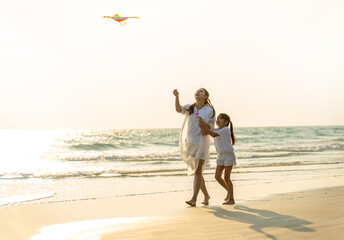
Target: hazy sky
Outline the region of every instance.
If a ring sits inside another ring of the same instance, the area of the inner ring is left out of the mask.
[[[344,1],[326,0],[225,0],[221,1],[185,0],[164,1],[160,0],[128,0],[116,1],[62,0],[58,1],[36,0],[14,0],[2,3],[0,11],[0,129],[75,128],[153,128],[181,127],[183,117],[175,112],[173,89],[179,89],[182,104],[194,102],[194,91],[201,87],[207,88],[217,113],[227,112],[236,126],[344,125]],[[101,18],[104,14],[111,16],[117,13],[121,16],[137,16],[141,19],[128,19],[125,27],[114,21]]]

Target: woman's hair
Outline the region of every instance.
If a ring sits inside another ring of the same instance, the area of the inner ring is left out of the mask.
[[[200,88],[203,89],[205,91],[205,95],[208,97],[205,101],[205,104],[211,107],[213,111],[212,119],[215,115],[215,110],[209,98],[209,92],[204,88]],[[194,110],[196,103],[193,103],[189,108],[187,111],[188,111],[190,115],[194,113]]]
[[[230,125],[231,136],[232,144],[233,145],[235,145],[236,139],[235,140],[233,125],[231,121],[229,116],[228,115],[224,113],[220,113],[219,116],[221,118],[228,122],[226,126]]]

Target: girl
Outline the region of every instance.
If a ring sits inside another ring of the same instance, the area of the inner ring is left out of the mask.
[[[209,152],[210,142],[209,136],[204,132],[202,132],[199,126],[198,120],[201,116],[204,122],[208,124],[212,127],[214,126],[215,118],[215,111],[209,99],[209,93],[205,88],[201,88],[195,92],[195,98],[196,102],[191,105],[187,105],[181,106],[179,102],[179,94],[176,89],[172,92],[175,96],[175,108],[178,113],[186,114],[186,116],[181,133],[180,146],[183,160],[187,163],[188,169],[188,175],[194,174],[193,196],[190,200],[185,202],[191,206],[196,206],[197,198],[200,188],[204,195],[204,200],[201,204],[208,205],[210,197],[207,191],[203,175],[203,167],[208,164],[210,156]],[[188,122],[186,141],[186,149],[185,154],[183,148],[183,140],[182,135],[185,122]]]
[[[215,178],[227,191],[227,195],[223,204],[235,204],[233,192],[233,185],[230,176],[233,166],[236,165],[236,158],[234,152],[233,146],[235,143],[235,139],[233,125],[230,118],[227,114],[222,113],[218,115],[216,122],[218,128],[211,131],[208,126],[203,119],[200,119],[199,124],[202,130],[214,137],[215,148],[218,153],[217,164]],[[221,176],[224,169],[225,169],[225,177],[224,180]],[[230,124],[230,130],[228,127]]]

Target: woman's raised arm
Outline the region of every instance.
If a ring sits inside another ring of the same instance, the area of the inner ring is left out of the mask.
[[[182,108],[179,101],[179,93],[177,89],[176,88],[173,92],[173,93],[176,98],[175,99],[175,108],[178,113],[182,112]]]

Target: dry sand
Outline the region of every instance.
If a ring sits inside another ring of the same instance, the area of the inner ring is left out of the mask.
[[[342,203],[344,196],[344,186],[338,186],[274,195],[264,199],[247,201],[238,201],[236,205],[226,206],[221,205],[222,190],[218,190],[221,194],[214,193],[209,206],[188,207],[182,202],[191,194],[188,192],[174,193],[107,199],[14,206],[0,209],[0,240],[31,239],[35,240],[72,239],[211,239],[340,239],[344,232],[344,207]]]

